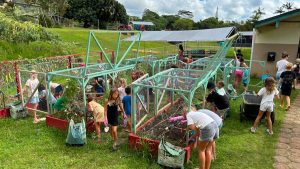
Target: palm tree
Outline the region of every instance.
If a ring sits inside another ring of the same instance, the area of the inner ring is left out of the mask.
[[[294,8],[294,4],[290,2],[286,2],[288,3],[283,4],[283,6],[286,10],[287,8],[287,11],[293,10]]]
[[[275,12],[275,14],[281,14],[285,12],[282,6],[278,8]]]

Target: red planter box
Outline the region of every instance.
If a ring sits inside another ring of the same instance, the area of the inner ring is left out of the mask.
[[[46,118],[46,125],[52,127],[57,128],[63,130],[68,130],[68,128],[69,122],[66,120],[61,119],[54,117],[50,115],[47,115]],[[86,123],[86,128],[87,132],[93,132],[95,129],[94,125],[92,120]]]
[[[132,133],[129,133],[128,138],[128,142],[129,148],[137,150],[143,150],[141,149],[147,145],[148,147],[150,152],[153,156],[157,156],[158,154],[158,149],[160,141],[158,140],[149,139],[140,137],[139,136]],[[167,111],[172,105],[170,104],[168,104],[159,111],[156,116],[154,116],[147,121],[139,127],[137,128],[137,132],[143,128],[149,123],[153,121],[159,115]],[[193,145],[189,145],[185,147],[183,147],[186,151],[185,158],[185,162],[189,161],[191,154],[191,152]],[[180,100],[178,99],[175,101],[173,106],[177,104]]]
[[[50,115],[47,115],[46,118],[46,125],[52,127],[57,128],[63,130],[67,130],[68,128],[69,122],[66,120],[61,119],[54,117]]]
[[[142,138],[132,133],[129,133],[128,138],[128,142],[129,148],[137,150],[142,150],[142,148],[146,145],[148,146],[149,150],[149,151],[152,155],[157,157],[158,153],[158,149],[160,141],[159,140],[155,140],[144,138]],[[185,157],[185,162],[189,161],[191,154],[191,152],[193,145],[189,145],[186,147],[182,147],[184,148],[186,152]]]
[[[1,109],[0,112],[0,118],[3,118],[11,116],[10,115],[10,109],[8,108],[3,108],[5,109]]]

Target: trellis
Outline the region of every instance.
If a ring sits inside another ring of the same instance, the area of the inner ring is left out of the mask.
[[[138,47],[138,51],[139,51],[141,32],[137,31],[89,31],[88,42],[85,59],[84,66],[68,69],[51,72],[47,73],[48,90],[50,90],[50,81],[56,77],[61,78],[67,78],[75,80],[78,84],[80,94],[82,97],[82,101],[81,105],[80,110],[84,114],[86,114],[86,87],[89,81],[93,78],[101,76],[106,76],[110,75],[112,78],[114,80],[119,72],[134,69],[136,63],[124,64],[126,56],[130,53],[134,44],[137,43]],[[106,34],[113,33],[118,35],[117,44],[114,57],[109,55],[103,46],[102,42],[96,37],[95,33],[104,33]],[[103,55],[104,59],[103,63],[99,63],[91,64],[89,58],[90,60],[90,51],[92,50],[91,43],[93,40],[96,44],[97,48]],[[120,49],[122,41],[121,36],[128,33],[137,35],[135,38],[130,44],[123,54],[121,55]],[[50,112],[53,113],[53,107],[54,106],[50,105]],[[140,52],[135,52],[135,57],[137,58]]]
[[[145,119],[158,113],[160,108],[162,107],[162,101],[166,91],[171,93],[171,103],[166,104],[173,104],[175,93],[185,101],[190,108],[195,92],[200,87],[203,91],[203,97],[205,97],[206,89],[207,84],[210,79],[215,79],[217,72],[220,68],[228,50],[231,46],[238,34],[235,34],[223,42],[221,47],[215,55],[206,62],[202,62],[200,58],[199,61],[192,64],[186,69],[171,69],[163,71],[158,73],[153,76],[137,81],[133,83],[132,96],[132,123],[133,121],[132,130],[135,134],[139,126]],[[140,112],[136,110],[141,108],[136,104],[139,102],[144,102],[139,93],[145,89],[147,97],[145,100],[148,102],[147,105],[150,105],[149,90],[152,89],[154,93],[154,109],[152,115],[148,106],[143,105],[141,106],[144,110],[144,114],[138,113]],[[192,69],[194,65],[200,68],[199,70]],[[137,118],[137,113],[140,115]]]

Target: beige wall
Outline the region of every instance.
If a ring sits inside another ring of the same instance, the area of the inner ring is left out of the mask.
[[[293,17],[289,18],[279,23],[279,27],[276,29],[275,23],[258,28],[254,32],[252,54],[252,59],[257,60],[266,61],[266,70],[268,70],[271,75],[276,75],[276,62],[281,59],[281,54],[283,51],[287,51],[289,55],[289,61],[294,63],[297,57],[298,48],[300,36],[300,15]],[[255,73],[256,74],[260,75],[264,73],[262,67],[257,64],[253,64],[251,70],[251,74]],[[267,52],[276,52],[276,60],[272,62],[267,62]],[[299,22],[293,22],[297,20]]]
[[[289,55],[289,57],[288,61],[294,63],[296,59],[298,48],[298,44],[290,45],[292,44],[268,44],[256,43],[253,48],[252,60],[258,60],[265,61],[266,63],[266,70],[268,70],[271,75],[275,75],[276,73],[276,62],[281,59],[281,54],[283,51],[287,51]],[[264,74],[263,69],[262,67],[256,64],[253,64],[251,70],[251,74],[255,74],[254,73],[258,75]],[[269,52],[276,52],[276,60],[272,62],[267,62],[267,53]],[[299,41],[299,36],[298,39]]]
[[[300,23],[296,22],[280,22],[278,28],[276,28],[275,24],[264,26],[260,28],[258,28],[255,32],[255,43],[272,44],[297,44],[299,43],[300,31]]]

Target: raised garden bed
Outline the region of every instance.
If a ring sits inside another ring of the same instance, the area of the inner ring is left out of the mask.
[[[168,121],[169,117],[177,116],[182,114],[182,107],[179,102],[179,100],[177,100],[172,107],[171,103],[167,105],[159,111],[157,115],[152,117],[141,126],[137,128],[137,134],[130,133],[128,137],[129,137],[128,142],[130,148],[138,150],[144,149],[146,144],[148,150],[153,156],[157,156],[159,143],[161,137],[164,137],[166,141],[170,142],[170,143],[183,148],[186,150],[186,154],[185,159],[186,163],[190,159],[191,151],[192,144],[186,146],[186,140],[185,142],[186,132],[186,124],[178,122],[179,123],[172,123]]]
[[[10,115],[10,109],[8,108],[3,108],[5,109],[1,109],[0,112],[0,118],[3,118],[11,116]]]
[[[47,115],[46,118],[46,124],[47,126],[56,128],[62,130],[66,130],[64,131],[68,130],[69,124],[70,123],[66,120],[57,118],[53,116],[49,115]],[[89,120],[86,124],[87,133],[88,132],[93,132],[95,130],[94,126],[94,122],[93,120]]]

